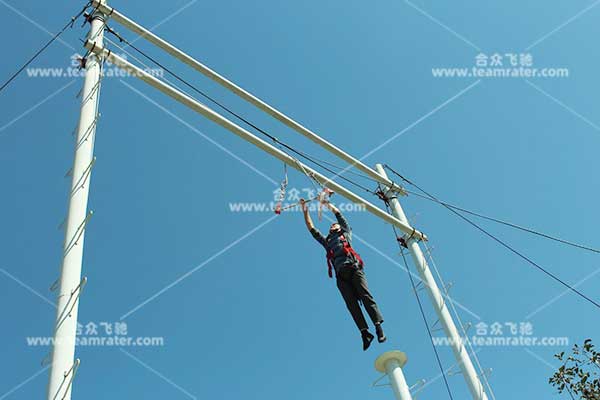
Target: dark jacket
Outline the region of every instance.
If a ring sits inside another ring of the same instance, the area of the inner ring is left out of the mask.
[[[339,236],[343,235],[351,246],[352,244],[352,233],[347,221],[340,212],[335,214],[337,220],[340,225],[341,229],[339,232],[330,233],[327,237],[323,236],[320,231],[314,228],[310,231],[312,235],[325,249],[328,254],[330,250],[333,250],[333,264],[337,275],[339,269],[345,265],[354,265],[358,262],[352,254],[345,254],[343,243]]]

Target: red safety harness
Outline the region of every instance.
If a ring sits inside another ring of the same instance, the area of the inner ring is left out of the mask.
[[[364,264],[363,260],[360,256],[351,246],[346,238],[343,234],[338,237],[342,242],[344,251],[346,256],[352,255],[358,263],[360,268],[363,268]],[[333,269],[334,253],[332,248],[327,253],[328,275],[331,279],[333,276]]]

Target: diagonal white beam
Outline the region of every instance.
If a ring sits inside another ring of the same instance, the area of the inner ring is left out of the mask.
[[[155,101],[140,91],[123,80],[120,80],[122,84],[171,117],[185,126],[197,135],[206,140],[221,150],[247,167],[254,172],[267,180],[275,186],[279,186],[279,183],[247,161],[231,151],[219,143],[202,132],[194,126],[181,118],[165,107]]]
[[[327,186],[341,196],[363,207],[372,214],[398,228],[403,232],[411,235],[417,239],[427,240],[426,235],[404,222],[393,216],[342,186],[292,157],[283,151],[261,139],[217,113],[208,107],[158,79],[96,43],[86,41],[85,47],[109,62],[154,87],[170,97],[254,145],[295,169],[310,176],[323,185]]]
[[[392,187],[401,194],[405,194],[401,187],[388,179],[383,178],[374,170],[366,164],[345,152],[278,110],[211,69],[156,35],[147,29],[133,21],[115,9],[104,4],[99,0],[94,0],[93,4],[112,19],[186,64],[242,98],[279,121],[317,144],[341,159],[349,163],[376,181],[387,186]]]

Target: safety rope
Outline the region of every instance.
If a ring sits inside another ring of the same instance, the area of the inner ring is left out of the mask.
[[[432,198],[404,188],[404,191],[409,194],[427,200],[482,219],[502,225],[534,235],[569,246],[583,250],[589,251],[600,255],[600,249],[578,243],[545,233],[535,229],[497,218],[473,211],[447,202],[436,198]],[[310,157],[314,160],[346,173],[351,174],[379,185],[379,181],[367,175],[349,170],[345,167],[340,166],[334,163],[311,156]],[[410,180],[395,172],[396,175],[400,176],[403,181],[412,185],[413,184]],[[391,171],[393,169],[386,164],[385,167]],[[372,194],[378,194],[368,190],[366,190]],[[338,173],[336,173],[336,176],[342,176]]]
[[[0,93],[34,61],[55,41],[68,29],[66,28],[72,28],[77,19],[79,19],[91,5],[93,3],[90,1],[84,6],[80,12],[70,19],[68,23],[57,33],[45,44],[26,62],[4,83],[0,87]]]
[[[337,175],[335,171],[325,165],[313,157],[292,147],[266,131],[226,106],[201,90],[155,59],[151,56],[147,54],[107,25],[106,31],[116,37],[120,42],[124,43],[145,58],[163,70],[190,89],[197,93],[240,121],[271,140],[276,143],[297,155],[307,160],[325,170],[339,177],[346,182],[370,193],[375,194],[372,190],[341,175]],[[311,175],[305,172],[307,176]]]
[[[444,201],[433,198],[405,189],[406,192],[412,195],[438,204],[476,217],[503,225],[544,238],[576,248],[600,254],[600,249],[598,249],[587,246],[570,241],[554,236],[526,227],[517,224],[492,217],[473,211],[448,203]]]
[[[405,254],[405,246],[400,241],[400,236],[395,226],[393,224],[392,226],[394,234],[397,239],[401,253],[411,285],[413,291],[415,295],[423,321],[430,339],[435,356],[449,396],[451,400],[453,400],[453,396],[448,382],[445,370],[442,363],[428,322],[423,307],[417,288],[411,273],[409,267]],[[391,214],[389,201],[386,197],[384,201],[388,214]],[[409,239],[405,242],[408,246]]]
[[[242,122],[273,141],[281,147],[286,149],[318,166],[345,181],[371,194],[376,195],[376,192],[344,176],[332,169],[335,168],[378,184],[377,180],[365,175],[351,171],[345,171],[347,169],[330,162],[322,160],[295,149],[291,146],[283,142],[232,110],[187,81],[152,57],[147,54],[138,48],[107,25],[106,30],[139,54],[162,69],[195,92],[199,94]],[[582,245],[528,228],[461,208],[433,198],[424,196],[418,196],[429,200],[438,202],[440,205],[495,222],[516,229],[567,245],[597,253],[600,253],[600,250]],[[414,184],[396,172],[386,164],[387,168],[406,182],[414,186]],[[308,176],[311,180],[315,181],[314,176],[302,168],[304,174]],[[298,160],[294,158],[298,165],[302,165]],[[321,186],[320,182],[316,182]]]
[[[450,296],[446,285],[438,269],[431,250],[426,242],[423,242],[427,254],[440,283],[444,289],[445,298],[450,300],[446,303],[450,304],[450,308],[458,322],[458,324],[461,328],[463,339],[467,344],[467,346],[472,357],[475,361],[481,377],[483,380],[493,400],[495,400],[495,396],[490,384],[472,344],[468,336],[467,331],[457,310]]]
[[[443,366],[432,335],[431,328],[429,327],[420,297],[412,276],[409,271],[407,274],[409,278],[412,288],[418,303],[420,312],[431,342],[439,368],[441,373],[449,396],[451,400],[453,399],[453,397],[447,378],[445,370]],[[406,258],[404,249],[400,247],[403,260],[408,270],[408,264]],[[397,232],[394,226],[394,232],[397,236]]]
[[[536,262],[501,239],[491,233],[459,212],[443,204],[442,205],[447,209],[458,217],[472,226],[522,259],[551,278],[593,305],[600,309],[600,304],[572,286]],[[405,178],[385,164],[385,168],[386,168],[406,182],[413,186],[430,198],[437,200],[435,197],[414,183]]]
[[[308,201],[319,200],[319,208],[318,216],[320,221],[322,218],[322,206],[323,202],[328,200],[333,193],[325,184],[316,179],[313,173],[307,170],[303,164],[287,150],[291,150],[296,154],[301,154],[304,158],[311,159],[306,154],[298,151],[281,141],[277,138],[261,130],[245,120],[219,103],[215,101],[175,74],[170,72],[171,75],[191,88],[204,96],[235,116],[254,127],[258,130],[263,132],[270,139],[277,148],[293,160],[303,174],[308,178],[316,192],[316,196]],[[284,163],[284,180],[280,183],[278,200],[274,209],[275,214],[279,215],[283,211],[292,207],[283,207],[283,201],[288,184],[287,163]],[[107,26],[106,31],[116,36],[120,41],[133,49],[146,58],[153,62],[161,68],[166,68],[159,63],[155,61],[150,57],[146,55],[117,33],[111,28]],[[148,65],[123,47],[113,41],[107,36],[106,41],[126,54],[146,68],[151,69]],[[184,93],[190,97],[194,98],[168,79],[162,78],[168,83]],[[333,170],[328,171],[335,173]],[[372,193],[369,189],[364,188]],[[345,180],[353,182],[347,179]]]

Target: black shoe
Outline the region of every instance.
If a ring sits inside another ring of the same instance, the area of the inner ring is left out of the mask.
[[[386,342],[387,338],[384,333],[384,332],[380,322],[379,324],[376,324],[376,332],[379,344],[380,343]]]
[[[368,330],[362,330],[361,333],[363,344],[363,351],[366,351],[369,347],[374,337]]]

